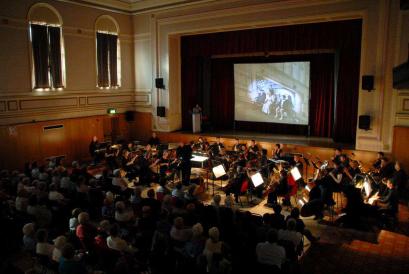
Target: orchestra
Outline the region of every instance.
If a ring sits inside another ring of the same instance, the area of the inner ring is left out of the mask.
[[[341,148],[335,149],[333,158],[324,161],[307,153],[284,153],[280,144],[275,144],[269,159],[266,150],[259,147],[255,140],[251,140],[248,145],[241,143],[237,137],[232,145],[228,150],[219,136],[211,143],[204,136],[199,136],[197,141],[189,143],[181,142],[177,145],[161,144],[154,132],[145,146],[133,142],[126,144],[114,144],[106,147],[104,154],[100,157],[101,144],[95,136],[89,146],[90,153],[95,162],[105,160],[108,167],[116,171],[114,183],[123,191],[132,184],[147,185],[155,182],[164,187],[170,182],[178,182],[186,186],[191,185],[192,168],[195,157],[202,157],[201,164],[202,174],[212,174],[212,168],[222,164],[226,174],[222,179],[228,182],[221,189],[228,196],[233,195],[235,202],[239,203],[239,197],[245,193],[249,193],[261,199],[267,197],[266,205],[274,208],[278,203],[288,207],[294,204],[291,199],[295,200],[295,204],[301,205],[301,216],[314,216],[318,220],[322,220],[324,210],[333,210],[334,206],[340,207],[339,202],[334,200],[334,193],[343,193],[343,197],[347,202],[337,211],[341,213],[338,222],[348,222],[364,215],[371,215],[375,216],[392,215],[397,211],[398,195],[398,190],[406,187],[407,178],[399,163],[393,164],[380,152],[375,162],[369,163],[370,169],[364,170],[361,163],[353,153],[349,156],[343,152]],[[252,181],[257,173],[261,174],[263,182],[259,184]],[[312,177],[308,179],[308,168],[313,169]],[[353,208],[360,208],[358,214]],[[307,173],[303,172],[306,166]],[[208,175],[207,180],[212,177]]]

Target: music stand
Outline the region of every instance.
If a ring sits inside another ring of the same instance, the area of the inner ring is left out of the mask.
[[[259,186],[264,183],[264,181],[260,172],[258,172],[252,175],[251,176],[251,180],[255,188]]]
[[[306,177],[308,180],[308,171],[310,165],[311,167],[311,164],[309,160],[309,159],[302,157],[303,158],[305,163],[306,163]]]
[[[291,169],[290,172],[294,180],[297,181],[302,178],[301,173],[299,171],[297,167],[295,167]]]
[[[212,171],[214,175],[215,179],[216,179],[220,178],[221,186],[222,188],[222,178],[225,174],[226,176],[226,172],[223,165],[221,164],[219,164],[219,165],[212,168]],[[213,197],[214,195],[214,187],[215,189],[214,183],[214,179],[213,182]]]

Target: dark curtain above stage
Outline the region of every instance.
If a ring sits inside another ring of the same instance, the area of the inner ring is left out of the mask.
[[[358,93],[359,89],[359,74],[361,39],[361,20],[351,20],[333,22],[288,26],[189,36],[184,36],[181,41],[182,63],[182,124],[185,129],[191,128],[191,119],[189,111],[196,103],[203,104],[204,99],[210,92],[210,102],[207,111],[212,125],[217,129],[232,129],[234,125],[234,75],[232,58],[225,60],[221,58],[211,59],[216,55],[242,54],[258,52],[292,51],[296,52],[302,50],[323,50],[336,52],[338,57],[334,67],[334,54],[326,54],[308,55],[307,59],[311,60],[311,90],[310,117],[311,135],[323,137],[333,137],[335,141],[351,143],[355,142]],[[211,83],[210,91],[202,86],[207,77]],[[261,123],[259,130],[255,124],[253,130],[265,131],[266,125]],[[210,68],[210,77],[204,71]],[[291,126],[285,125],[281,128],[291,128]],[[211,66],[207,65],[210,58]]]

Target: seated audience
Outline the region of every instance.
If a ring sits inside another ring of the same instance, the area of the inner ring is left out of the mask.
[[[278,238],[278,232],[274,229],[270,229],[267,234],[267,241],[263,242],[257,244],[256,249],[257,260],[260,264],[267,265],[275,266],[280,269],[282,265],[285,261],[286,257],[285,249],[281,246],[277,244]]]

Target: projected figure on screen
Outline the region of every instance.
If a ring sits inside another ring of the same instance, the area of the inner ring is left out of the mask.
[[[274,100],[273,95],[270,90],[270,92],[266,93],[264,94],[266,94],[263,106],[262,107],[262,112],[263,112],[268,115],[270,115],[271,111],[271,106]]]

